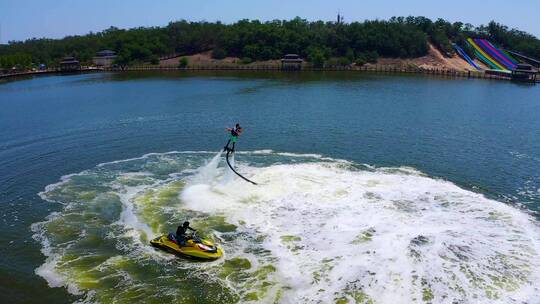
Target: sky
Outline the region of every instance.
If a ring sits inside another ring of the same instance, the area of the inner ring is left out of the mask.
[[[436,1],[432,0],[293,0],[286,1],[282,0],[265,1],[259,0],[208,0],[202,1],[190,0],[27,0],[0,0],[0,43],[6,43],[11,40],[23,40],[36,37],[59,38],[69,35],[79,35],[103,30],[111,26],[126,28],[142,26],[162,26],[171,21],[185,19],[191,21],[219,21],[231,23],[241,19],[257,19],[261,20],[290,19],[298,16],[310,20],[335,20],[338,11],[345,16],[345,22],[360,21],[368,19],[387,19],[393,16],[424,16],[434,19],[441,17],[452,22],[459,21],[476,25],[487,24],[491,19],[511,27],[524,30],[540,38],[540,0],[522,0],[518,1],[502,0],[479,1],[469,0]]]

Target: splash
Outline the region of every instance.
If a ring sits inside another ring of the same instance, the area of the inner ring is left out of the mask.
[[[63,203],[65,209],[50,216],[45,222],[34,224],[35,238],[42,242],[47,261],[35,271],[47,280],[51,287],[65,286],[71,293],[81,293],[94,302],[127,301],[135,302],[218,303],[245,302],[264,303],[518,303],[534,301],[540,292],[540,245],[538,223],[530,216],[512,207],[458,187],[447,181],[431,178],[411,168],[374,168],[315,155],[299,155],[269,151],[239,154],[239,169],[263,184],[255,187],[231,175],[221,164],[220,153],[207,162],[208,152],[149,154],[140,158],[104,164],[81,173],[63,178],[61,182],[48,187],[41,195],[46,199]],[[202,233],[222,243],[226,257],[213,263],[195,263],[171,257],[147,246],[147,237],[172,230],[187,217]]]
[[[192,181],[195,184],[211,184],[215,182],[217,177],[220,173],[218,169],[219,163],[220,165],[221,157],[223,152],[220,151],[205,165],[202,166],[195,175]]]

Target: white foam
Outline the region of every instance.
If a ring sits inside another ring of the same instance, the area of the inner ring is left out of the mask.
[[[490,200],[479,194],[464,190],[449,182],[428,177],[413,168],[372,168],[368,171],[350,170],[340,161],[313,154],[293,154],[262,150],[240,153],[244,155],[275,155],[313,158],[321,162],[278,165],[254,168],[240,162],[237,169],[258,182],[259,186],[252,185],[238,178],[228,179],[219,152],[191,178],[181,194],[184,208],[206,213],[225,215],[228,222],[239,225],[238,230],[253,237],[265,236],[262,246],[270,252],[270,257],[245,252],[247,239],[238,240],[239,246],[225,244],[227,257],[247,257],[255,268],[272,262],[278,268],[275,279],[285,288],[281,303],[335,302],[337,297],[352,297],[347,291],[360,290],[377,303],[421,303],[426,289],[433,295],[432,303],[470,302],[481,303],[533,303],[540,291],[540,230],[536,221],[529,215],[502,203]],[[122,203],[122,212],[117,223],[126,228],[128,235],[141,243],[141,233],[152,234],[150,227],[138,218],[134,201],[146,191],[177,180],[181,176],[172,174],[169,180],[133,187],[114,181],[112,186]],[[41,242],[47,261],[35,271],[53,287],[66,286],[70,292],[77,293],[76,286],[55,270],[62,253],[52,248],[43,230],[44,223],[33,224],[34,237]],[[62,187],[72,176],[64,176],[59,183],[48,186],[41,196],[47,200],[46,193]],[[208,154],[216,152],[173,152],[166,154],[202,153]],[[124,173],[121,177],[137,177],[139,173]],[[151,153],[135,160],[163,154]],[[486,291],[497,292],[496,296],[488,297]],[[228,282],[232,288],[245,288]],[[54,213],[49,220],[59,215]]]
[[[140,221],[137,215],[134,200],[142,193],[152,188],[157,187],[164,182],[158,181],[151,185],[128,186],[114,182],[111,186],[115,189],[118,196],[122,204],[122,210],[120,214],[120,218],[118,219],[117,223],[127,228],[129,235],[137,242],[141,243],[142,232],[146,233],[146,237],[150,237],[154,233],[150,227],[145,223]],[[125,178],[134,177],[133,173],[125,173],[120,176]]]
[[[35,273],[45,279],[50,287],[66,287],[71,294],[80,295],[81,292],[76,285],[68,281],[66,276],[56,271],[56,268],[61,257],[61,253],[56,253],[54,252],[50,242],[45,233],[44,226],[61,215],[59,212],[54,212],[49,215],[45,221],[32,224],[31,229],[34,233],[32,237],[37,241],[41,243],[42,247],[41,251],[46,258],[45,262],[37,268],[35,269]],[[66,178],[70,178],[67,175]]]
[[[70,174],[62,176],[59,182],[47,185],[44,190],[38,193],[38,196],[42,199],[49,202],[64,203],[50,199],[47,195],[47,193],[51,192],[60,187],[68,183],[73,176],[80,175],[84,174],[84,170],[83,172],[74,174]]]
[[[539,279],[540,260],[539,231],[531,217],[511,207],[457,187],[452,183],[423,176],[410,167],[397,170],[349,171],[330,164],[300,164],[296,165],[281,165],[255,169],[246,167],[241,168],[252,172],[254,179],[264,183],[260,186],[251,186],[238,179],[226,185],[199,185],[187,187],[181,196],[188,208],[209,213],[224,213],[230,222],[244,222],[245,226],[267,235],[265,245],[279,260],[278,269],[284,284],[292,289],[284,294],[284,302],[295,303],[311,300],[334,302],[336,296],[348,289],[360,289],[378,303],[403,303],[421,301],[423,288],[433,293],[435,304],[477,298],[476,303],[502,303],[515,299],[523,301],[530,300],[540,290]],[[517,281],[518,289],[511,292],[497,286],[493,278],[503,278],[508,276]],[[519,281],[519,276],[528,273],[519,269],[522,260],[534,271],[530,274],[529,283]],[[291,250],[291,245],[281,239],[289,235],[301,237],[297,244],[301,249]],[[460,267],[465,267],[483,282],[473,282]],[[487,298],[485,291],[494,287],[499,300]],[[426,237],[426,244],[415,245],[412,241],[420,236]],[[362,233],[373,231],[368,240],[362,240]],[[412,249],[419,254],[417,258],[411,256]],[[500,219],[489,219],[494,214],[500,215]],[[458,293],[457,288],[463,288],[465,295]],[[517,249],[528,253],[516,255]],[[426,286],[420,286],[424,278]]]

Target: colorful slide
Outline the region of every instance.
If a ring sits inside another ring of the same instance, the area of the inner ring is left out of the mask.
[[[516,65],[520,63],[520,62],[511,55],[508,51],[501,49],[502,53],[506,55],[515,65],[516,63]]]
[[[483,39],[475,39],[475,42],[483,48],[485,52],[489,54],[495,60],[506,68],[510,70],[514,70],[517,66],[500,50],[488,41]]]
[[[453,44],[454,47],[460,56],[465,59],[468,63],[476,69],[480,71],[481,69],[467,54],[461,47],[456,44]]]
[[[508,51],[504,50],[501,49],[501,50],[513,63],[517,65],[520,62],[512,56]]]
[[[473,39],[469,38],[467,40],[468,42],[475,50],[477,57],[489,66],[494,69],[499,70],[506,70],[506,68],[500,64],[494,59],[485,52]]]

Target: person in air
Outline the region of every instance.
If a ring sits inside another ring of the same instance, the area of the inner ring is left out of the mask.
[[[243,128],[241,127],[239,123],[237,123],[234,128],[227,128],[226,130],[230,132],[230,138],[225,147],[224,146],[224,151],[229,151],[234,152],[235,148],[235,143],[237,142],[238,138],[241,134],[243,132]],[[229,145],[232,141],[232,148],[229,148]]]
[[[176,239],[179,245],[181,246],[185,246],[187,241],[188,237],[186,234],[188,230],[194,231],[195,233],[196,229],[194,229],[189,226],[191,224],[187,221],[180,226],[178,226],[176,233]]]

